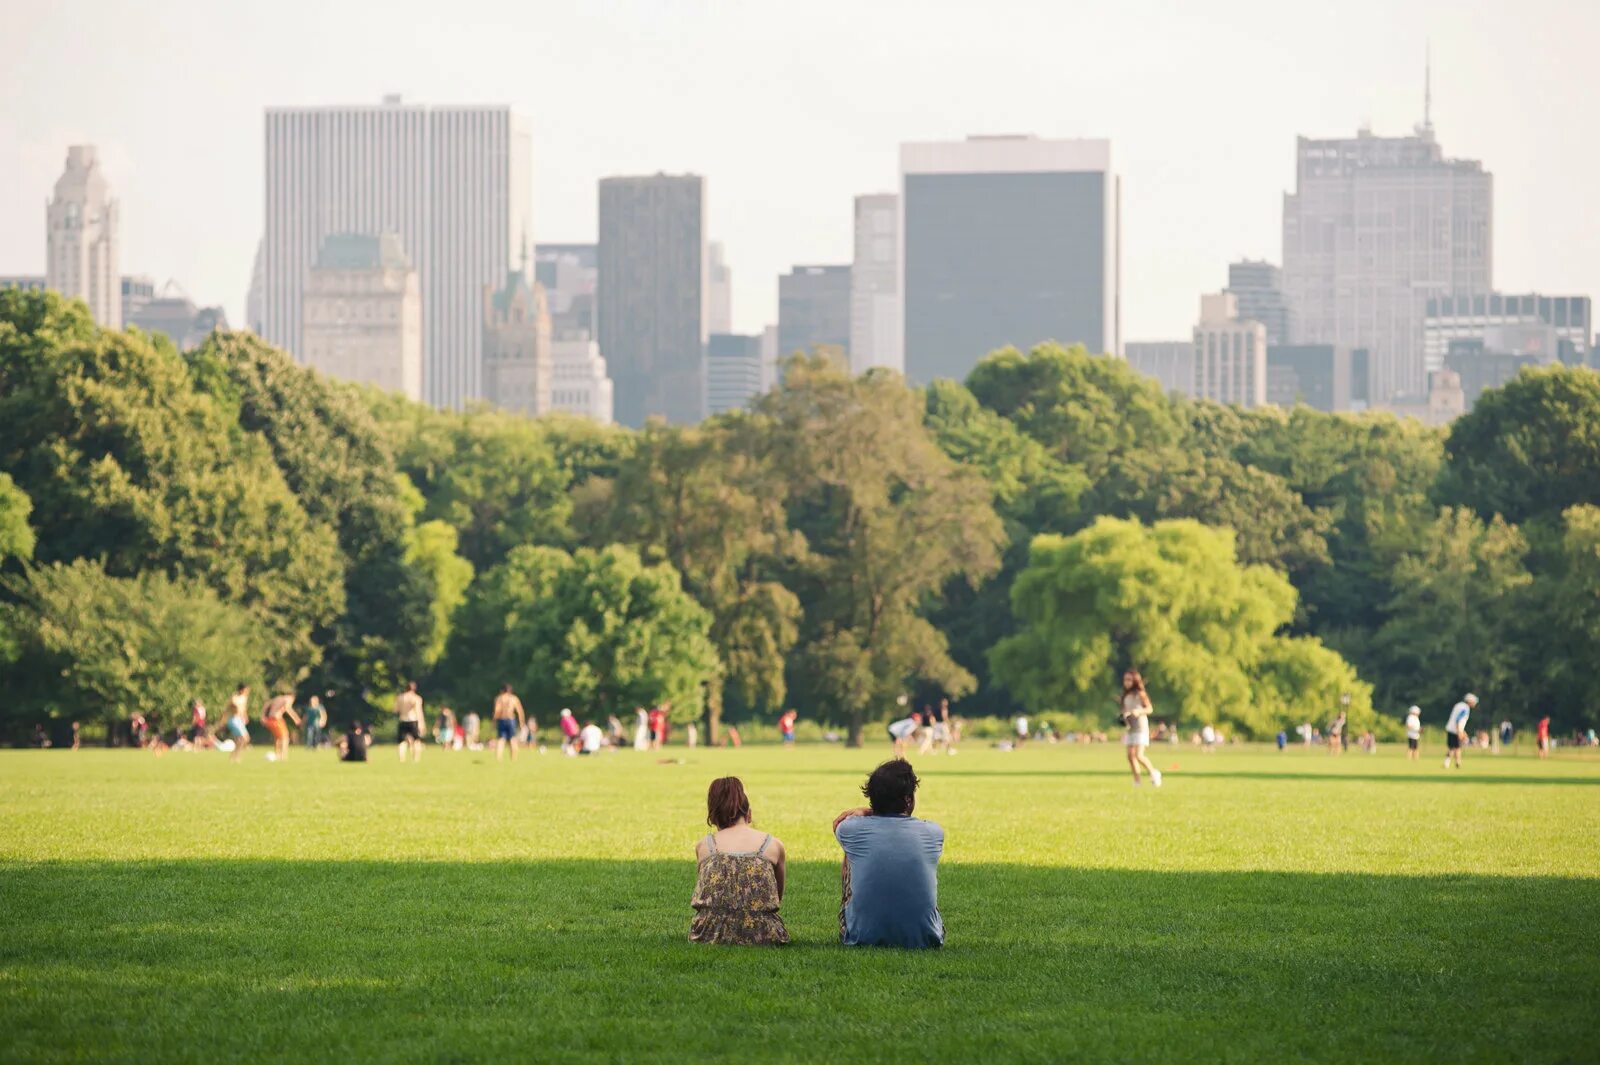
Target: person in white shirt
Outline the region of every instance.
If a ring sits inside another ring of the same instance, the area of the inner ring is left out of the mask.
[[[1462,762],[1462,748],[1469,740],[1467,729],[1467,722],[1471,712],[1477,706],[1478,700],[1475,694],[1469,693],[1453,707],[1446,725],[1447,753],[1444,762],[1445,768],[1453,767],[1460,769]]]
[[[1162,775],[1153,765],[1146,754],[1150,739],[1148,720],[1153,707],[1140,672],[1129,669],[1123,676],[1123,690],[1118,702],[1121,720],[1127,730],[1124,737],[1125,752],[1135,786],[1141,785],[1141,769],[1148,773],[1153,785],[1158,788],[1162,786]]]
[[[1409,708],[1405,723],[1408,750],[1407,754],[1408,760],[1415,761],[1419,759],[1419,748],[1421,733],[1420,708],[1414,705]]]
[[[591,755],[597,753],[604,744],[604,732],[591,720],[580,730],[578,738],[581,755]]]

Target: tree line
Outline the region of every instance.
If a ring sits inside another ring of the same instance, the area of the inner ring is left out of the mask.
[[[1551,715],[1558,729],[1595,723],[1588,673],[1600,645],[1600,374],[1561,366],[1525,372],[1444,431],[1388,416],[1237,408],[1170,397],[1119,361],[1049,344],[987,355],[965,380],[916,389],[886,370],[853,378],[821,356],[790,358],[781,384],[750,407],[691,427],[610,428],[559,415],[535,420],[487,410],[444,412],[314,374],[250,334],[219,333],[185,353],[158,336],[97,328],[82,305],[51,294],[0,292],[0,683],[0,729],[15,739],[43,719],[113,722],[138,709],[159,726],[179,723],[192,696],[217,706],[237,682],[321,694],[343,718],[380,713],[407,678],[460,707],[486,704],[501,683],[514,683],[536,715],[569,705],[595,715],[669,702],[676,720],[743,721],[792,705],[853,734],[898,707],[948,696],[965,716],[1048,713],[1087,725],[1113,719],[1115,676],[1129,664],[1145,671],[1160,716],[1260,736],[1347,708],[1356,727],[1399,717],[1412,702],[1437,713],[1470,688],[1495,718]]]

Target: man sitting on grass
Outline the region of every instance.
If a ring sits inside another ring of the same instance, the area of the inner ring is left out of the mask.
[[[937,906],[937,868],[944,841],[944,830],[938,824],[912,817],[918,780],[909,762],[898,759],[884,763],[874,770],[862,790],[871,806],[844,811],[834,821],[833,830],[843,850],[840,934],[842,944],[927,948],[943,946],[944,928]]]

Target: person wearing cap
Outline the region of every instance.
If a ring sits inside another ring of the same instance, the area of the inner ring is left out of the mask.
[[[1446,725],[1447,753],[1444,762],[1445,768],[1453,767],[1460,769],[1462,762],[1462,748],[1469,740],[1467,730],[1467,722],[1471,712],[1478,703],[1478,699],[1474,693],[1467,693],[1462,700],[1454,706]]]
[[[1408,750],[1407,754],[1408,760],[1415,761],[1419,759],[1419,747],[1421,735],[1420,708],[1414,705],[1409,708],[1405,722],[1405,728]]]
[[[580,727],[570,708],[563,708],[560,712],[560,728],[563,735],[562,753],[574,757],[577,753],[575,742],[580,731]]]

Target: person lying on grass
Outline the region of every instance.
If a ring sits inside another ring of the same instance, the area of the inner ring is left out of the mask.
[[[842,944],[930,948],[943,946],[945,931],[937,905],[937,869],[944,841],[944,830],[938,824],[913,817],[918,780],[909,762],[897,759],[883,763],[871,774],[862,790],[870,806],[843,811],[833,821],[833,831],[844,852],[841,873],[840,939]]]
[[[782,842],[751,827],[751,807],[741,781],[736,777],[722,777],[710,783],[707,800],[707,823],[716,829],[697,844],[697,880],[691,903],[695,911],[688,936],[691,942],[755,945],[777,945],[789,943],[789,935],[778,913],[785,885],[786,853]]]

